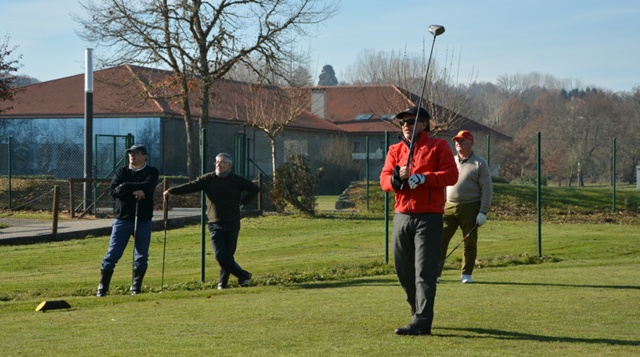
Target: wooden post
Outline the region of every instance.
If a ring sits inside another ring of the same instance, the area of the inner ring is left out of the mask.
[[[258,176],[258,185],[260,189],[260,192],[258,196],[258,209],[261,213],[263,211],[262,192],[263,192],[262,181],[263,179],[261,171]]]
[[[73,194],[73,183],[72,179],[69,179],[69,196],[70,204],[69,208],[70,212],[70,217],[73,218],[75,217],[75,212]]]
[[[58,185],[54,185],[54,191],[53,206],[52,211],[53,209],[52,232],[52,233],[54,237],[57,235],[58,223],[59,197],[60,189]]]
[[[166,200],[165,201],[164,196],[162,196],[163,202],[163,221],[166,222],[168,218],[168,214],[169,206],[168,200]],[[164,194],[165,191],[169,188],[168,185],[168,179],[165,177],[163,185],[163,189],[162,193]],[[165,228],[166,230],[166,225]]]

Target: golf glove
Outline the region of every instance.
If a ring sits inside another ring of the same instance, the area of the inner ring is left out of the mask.
[[[424,184],[426,180],[426,176],[423,174],[414,174],[412,175],[411,175],[408,181],[409,181],[409,185],[411,189],[415,189],[418,185],[423,184]]]
[[[486,222],[487,218],[485,214],[481,213],[479,213],[476,218],[476,222],[478,226],[480,226],[484,224]]]

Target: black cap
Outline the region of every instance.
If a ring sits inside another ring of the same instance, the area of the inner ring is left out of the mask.
[[[421,107],[418,112],[418,107],[416,106],[410,106],[401,112],[395,115],[397,119],[402,119],[406,116],[415,116],[417,117],[417,121],[420,122],[426,121],[430,119],[430,116],[427,110]]]
[[[143,154],[144,155],[148,155],[148,153],[147,149],[144,145],[138,144],[136,144],[132,146],[125,151],[127,154],[131,152],[139,152]]]

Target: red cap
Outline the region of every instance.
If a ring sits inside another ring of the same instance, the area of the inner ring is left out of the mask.
[[[459,131],[457,135],[452,138],[453,142],[454,141],[458,139],[466,139],[472,141],[474,141],[474,138],[472,134],[467,130],[461,130],[463,131]]]

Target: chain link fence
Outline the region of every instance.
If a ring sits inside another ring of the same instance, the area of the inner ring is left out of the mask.
[[[16,212],[42,213],[43,220],[49,219],[53,205],[53,187],[60,186],[59,212],[67,217],[76,219],[88,216],[110,217],[114,203],[108,192],[109,182],[116,168],[127,163],[124,152],[134,141],[131,135],[102,135],[96,137],[94,179],[83,180],[83,146],[77,143],[55,145],[41,144],[34,150],[24,150],[25,143],[13,142],[8,138],[0,138],[0,224],[11,225],[25,224],[24,220],[15,220]],[[309,174],[316,177],[314,192],[316,214],[343,212],[375,214],[384,210],[384,197],[378,182],[380,171],[384,163],[388,142],[394,143],[395,139],[371,142],[368,137],[350,138],[342,137],[326,144],[321,152],[308,155]],[[615,173],[612,168],[609,181],[604,173],[609,169],[601,167],[582,184],[570,186],[568,181],[563,185],[545,172],[545,162],[554,162],[550,158],[540,157],[542,189],[540,195],[545,218],[554,219],[580,211],[584,214],[621,211],[636,214],[640,213],[640,191],[630,184],[616,183]],[[492,143],[490,137],[476,139],[474,151],[489,162],[494,178],[494,202],[491,214],[496,218],[535,219],[538,203],[536,161],[530,159],[512,162],[505,160],[505,150],[500,143]],[[276,209],[270,193],[272,184],[272,167],[257,167],[249,149],[242,155],[235,155],[234,165],[243,167],[243,175],[261,185],[260,199],[243,209],[267,212]],[[169,187],[189,181],[185,176],[165,176],[161,174],[161,180],[154,194],[158,211],[162,209],[162,193],[165,183]],[[200,207],[200,193],[177,197],[170,203],[171,207]],[[500,177],[500,173],[507,168],[512,172],[520,170],[520,175],[509,180]],[[292,139],[288,138],[290,150],[285,155],[285,163],[295,151],[296,146],[291,144]],[[586,196],[580,188],[586,186],[600,188]],[[588,211],[582,208],[581,200],[592,202]],[[537,144],[534,137],[528,147],[535,151]],[[295,213],[293,207],[285,205],[284,212]],[[611,166],[615,166],[615,149],[612,153]],[[215,154],[211,154],[206,162],[213,162]],[[388,206],[393,210],[393,201]]]

